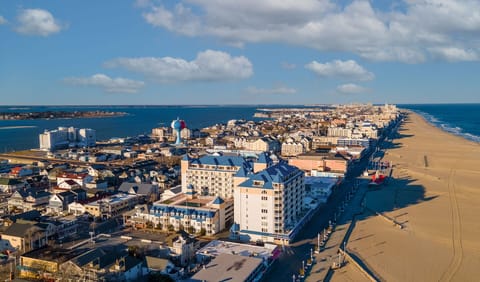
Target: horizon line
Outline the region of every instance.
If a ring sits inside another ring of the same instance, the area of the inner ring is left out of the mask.
[[[349,103],[329,103],[295,104],[230,104],[28,104],[6,105],[0,105],[0,107],[86,107],[115,106],[141,106],[145,107],[168,106],[321,106],[344,105],[363,105],[367,104],[378,105],[383,105],[387,104],[392,105],[461,105],[476,104],[480,104],[480,102],[464,102],[452,103],[448,102],[426,103],[388,103],[354,102]]]

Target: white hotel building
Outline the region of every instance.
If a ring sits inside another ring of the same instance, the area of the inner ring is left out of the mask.
[[[40,149],[44,150],[53,151],[59,149],[68,148],[69,146],[80,147],[91,147],[96,145],[96,131],[92,129],[86,128],[79,129],[72,127],[60,127],[57,129],[48,131],[46,129],[44,133],[39,134]]]
[[[225,199],[233,198],[234,193],[234,189],[239,183],[244,181],[248,174],[264,169],[271,160],[267,153],[260,153],[254,162],[241,156],[235,155],[225,155],[219,154],[203,156],[199,158],[190,158],[186,155],[181,162],[182,192],[187,193],[192,189],[197,195],[206,196],[219,196]]]
[[[235,188],[234,201],[234,217],[235,223],[231,230],[235,232],[251,241],[261,240],[265,242],[288,243],[296,235],[294,231],[302,219],[302,205],[305,194],[304,179],[304,172],[299,169],[284,162],[280,162],[256,173],[251,174]]]

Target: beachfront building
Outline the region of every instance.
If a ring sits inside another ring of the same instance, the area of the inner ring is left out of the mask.
[[[52,130],[45,130],[44,133],[39,134],[40,149],[48,151],[54,151],[58,149],[62,149],[72,147],[92,147],[96,146],[96,131],[92,129],[86,128],[79,129],[72,127],[59,127],[58,129]]]
[[[191,234],[196,233],[204,233],[208,235],[213,235],[223,230],[233,222],[233,200],[229,199],[225,200],[217,196],[213,197],[209,196],[197,196],[191,189],[187,194],[181,194],[164,201],[156,201],[147,213],[144,211],[136,214],[129,219],[130,223],[134,224],[137,219],[145,218],[152,222],[158,228],[165,230],[184,230]]]
[[[280,242],[284,241],[289,242],[295,234],[290,233],[297,224],[301,218],[303,200],[305,191],[304,182],[304,172],[299,169],[284,162],[280,162],[248,175],[235,188],[234,200],[235,202],[235,223],[233,227],[233,232],[238,232],[240,237],[244,236],[251,241],[259,240],[269,242]]]
[[[361,146],[368,149],[374,148],[372,147],[375,146],[375,140],[371,138],[360,138],[356,139],[350,138],[339,138],[337,141],[337,146],[341,147],[360,146]]]
[[[326,203],[333,192],[334,186],[341,184],[341,178],[337,177],[330,177],[310,176],[306,176],[305,179],[305,186],[308,196],[314,198],[320,203]]]
[[[235,177],[243,177],[253,170],[252,162],[246,160],[244,157],[236,155],[225,155],[218,153],[216,154],[208,155],[197,158],[190,158],[187,154],[181,162],[182,190],[185,194],[190,190],[199,195],[208,196],[219,196],[226,200],[233,197],[235,182]]]
[[[310,152],[308,153],[302,154],[288,160],[289,164],[295,166],[299,168],[307,173],[307,175],[311,175],[311,171],[329,172],[333,172],[337,173],[344,174],[349,170],[350,160],[343,155],[339,153],[332,153]]]
[[[224,281],[228,280],[235,281],[261,281],[261,278],[267,273],[269,268],[278,257],[281,252],[280,248],[273,244],[265,244],[261,246],[223,241],[213,240],[196,252],[197,261],[207,264],[205,268],[201,270],[193,276],[191,281],[210,281],[213,276],[216,281]],[[236,268],[233,272],[231,266],[236,264]]]

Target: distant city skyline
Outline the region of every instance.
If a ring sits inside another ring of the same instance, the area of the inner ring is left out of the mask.
[[[278,1],[229,0],[219,1],[206,0],[162,1],[137,0],[133,1],[102,1],[88,4],[84,1],[55,2],[45,1],[3,1],[0,10],[0,105],[190,105],[287,104],[389,103],[404,104],[427,103],[480,103],[480,85],[477,77],[480,70],[480,45],[477,38],[480,32],[479,1],[422,0],[416,1],[332,1],[328,0]]]

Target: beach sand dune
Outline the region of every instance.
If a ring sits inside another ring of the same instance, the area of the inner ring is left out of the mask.
[[[396,228],[392,224],[371,212],[367,211],[359,217],[348,243],[348,249],[356,254],[374,274],[383,280],[390,281],[479,281],[480,273],[480,145],[447,133],[429,124],[417,114],[409,113],[408,117],[399,130],[397,137],[386,144],[389,148],[383,159],[393,161],[393,177],[387,185],[378,190],[367,192],[365,199],[366,208],[381,212],[403,224],[403,229]],[[358,274],[350,267],[345,270],[342,277],[352,277]],[[331,280],[342,281],[337,270]]]

